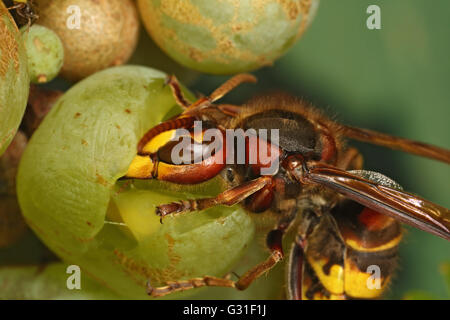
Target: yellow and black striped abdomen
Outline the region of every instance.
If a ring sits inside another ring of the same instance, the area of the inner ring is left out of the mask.
[[[378,297],[386,290],[396,266],[398,247],[402,235],[400,224],[393,219],[373,211],[355,202],[346,200],[333,209],[331,214],[324,214],[313,228],[306,240],[305,253],[305,262],[302,280],[302,293],[303,299],[342,299],[353,298],[372,299]]]

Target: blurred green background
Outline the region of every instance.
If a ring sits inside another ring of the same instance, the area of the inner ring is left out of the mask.
[[[253,95],[281,90],[306,99],[343,123],[363,127],[434,144],[450,149],[450,30],[448,22],[449,0],[401,0],[391,1],[371,0],[322,0],[316,18],[301,40],[283,57],[271,67],[267,67],[254,73],[259,79],[258,85],[244,85],[227,96],[224,101],[241,104]],[[406,228],[406,234],[400,250],[400,265],[387,297],[396,299],[403,298],[410,290],[420,290],[436,298],[449,300],[449,293],[439,269],[443,262],[450,262],[450,243],[421,231]],[[354,142],[365,157],[365,168],[383,173],[397,181],[407,190],[418,194],[445,207],[450,207],[450,166],[438,162],[374,146]],[[11,264],[27,264],[31,262],[52,260],[52,256],[34,236],[30,233],[12,248],[0,249],[0,265]],[[209,93],[229,77],[201,75],[196,78],[188,73],[189,86],[195,92]],[[233,297],[260,298],[266,280],[262,279],[255,286],[253,291],[260,295],[245,295],[219,289],[211,289],[209,296],[199,294],[201,298],[229,298]],[[368,30],[366,26],[367,6],[377,4],[381,9],[381,30]],[[282,281],[283,270],[280,266],[271,278]],[[146,56],[137,52],[132,63],[141,63]],[[163,71],[175,72],[173,63],[164,63]],[[67,84],[63,82],[53,82],[50,87],[67,88]],[[158,67],[158,63],[151,61],[152,67]]]

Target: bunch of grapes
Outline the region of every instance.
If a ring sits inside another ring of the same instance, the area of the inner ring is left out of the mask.
[[[137,142],[147,130],[181,111],[166,81],[167,74],[175,74],[183,82],[189,84],[199,73],[228,74],[252,70],[270,65],[298,40],[312,20],[319,1],[197,1],[97,0],[34,1],[0,1],[0,149],[2,170],[8,174],[0,175],[0,247],[13,246],[29,226],[46,247],[35,262],[54,262],[40,276],[40,282],[29,278],[38,266],[0,269],[0,283],[5,282],[0,298],[78,298],[79,293],[71,295],[54,284],[67,276],[63,265],[77,265],[86,273],[84,298],[147,298],[146,284],[163,285],[167,282],[207,275],[222,277],[232,270],[244,270],[265,256],[256,234],[263,224],[256,224],[241,206],[217,207],[200,212],[167,219],[161,224],[155,212],[156,205],[186,198],[213,196],[227,188],[222,175],[198,185],[181,185],[153,180],[121,180],[135,155]],[[282,297],[282,268],[271,274],[272,283],[267,293],[259,293],[257,284],[248,297]],[[184,95],[194,100],[194,95],[183,86]],[[212,297],[218,291],[210,290],[202,297]],[[254,255],[244,255],[252,245]],[[234,291],[221,296],[233,296]]]

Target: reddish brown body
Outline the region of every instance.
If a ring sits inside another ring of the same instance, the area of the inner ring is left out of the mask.
[[[176,100],[185,110],[182,114],[149,130],[139,143],[137,160],[132,163],[126,178],[153,178],[179,183],[198,183],[212,178],[225,168],[223,161],[228,155],[230,143],[225,137],[225,130],[243,131],[254,130],[257,136],[236,136],[245,139],[245,162],[226,166],[235,174],[227,175],[231,188],[212,198],[186,200],[158,206],[156,212],[161,218],[171,214],[202,210],[217,205],[233,205],[241,202],[254,213],[270,210],[279,215],[279,222],[267,236],[267,244],[271,254],[267,259],[250,270],[236,281],[208,276],[196,279],[177,281],[157,289],[148,284],[148,293],[155,296],[206,285],[233,287],[241,290],[247,288],[251,282],[269,270],[284,257],[282,239],[291,226],[297,221],[297,237],[290,250],[287,295],[293,299],[318,299],[377,298],[386,287],[394,270],[398,246],[401,236],[400,221],[450,240],[450,211],[417,196],[403,191],[399,185],[381,174],[362,170],[362,158],[357,150],[346,145],[343,138],[348,137],[417,154],[450,163],[450,151],[436,147],[363,129],[353,128],[337,124],[312,107],[297,99],[281,95],[274,95],[253,100],[242,106],[212,104],[241,82],[254,82],[255,77],[244,74],[233,77],[210,95],[190,104],[185,99],[175,78],[168,79]],[[222,147],[211,156],[201,161],[176,166],[167,155],[174,145],[170,139],[165,139],[164,132],[180,128],[187,129],[195,141],[195,121],[201,121],[205,128],[215,128],[221,131]],[[378,292],[366,286],[370,278],[370,270],[375,265],[380,269]],[[260,129],[270,130],[277,129],[280,134],[276,140],[259,135]],[[266,174],[272,164],[258,157],[263,150],[271,160],[277,159],[274,173]],[[252,151],[257,153],[256,161],[250,162]]]

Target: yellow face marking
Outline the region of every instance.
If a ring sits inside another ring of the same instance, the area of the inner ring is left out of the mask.
[[[345,240],[347,245],[352,248],[358,251],[363,252],[375,252],[390,249],[398,245],[402,238],[402,234],[399,234],[399,235],[388,242],[384,244],[377,247],[367,248],[363,246],[357,241],[354,240],[349,238]]]
[[[335,264],[331,266],[329,275],[325,274],[323,270],[323,266],[326,265],[327,261],[326,259],[314,260],[308,257],[308,261],[311,266],[322,284],[330,293],[336,295],[340,295],[344,293],[344,267]]]
[[[173,168],[176,166],[180,166],[178,165],[168,164],[163,162],[159,162],[158,165],[158,179],[163,180],[167,176],[169,176],[173,174]]]
[[[163,146],[168,143],[171,139],[175,137],[176,132],[175,128],[174,130],[165,131],[157,135],[152,139],[144,146],[143,151],[146,153],[155,153]]]
[[[137,155],[133,160],[131,164],[128,169],[127,173],[125,177],[130,178],[140,178],[145,179],[152,178],[152,173],[154,166],[153,162],[151,161],[150,157],[146,156],[141,156]]]

